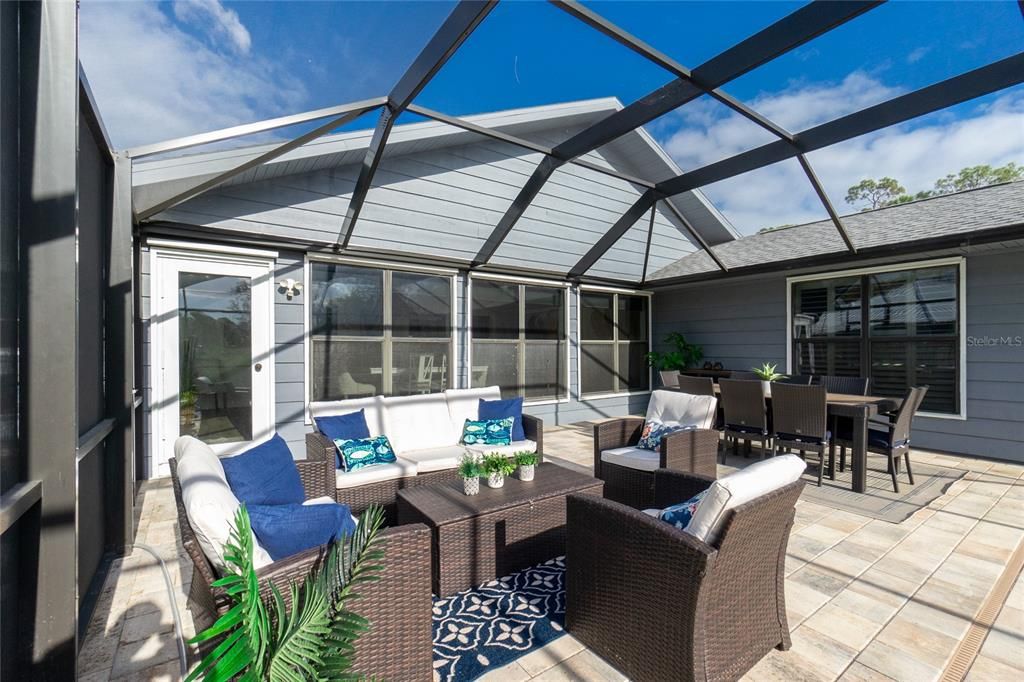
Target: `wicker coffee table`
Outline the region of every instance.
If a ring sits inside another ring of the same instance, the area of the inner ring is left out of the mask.
[[[534,481],[523,482],[514,477],[506,478],[504,488],[493,489],[482,484],[479,495],[465,496],[461,480],[439,484],[413,487],[397,492],[398,524],[424,523],[432,529],[432,577],[434,594],[446,596],[565,554],[566,496],[572,493],[603,495],[603,481],[551,463],[537,465]]]

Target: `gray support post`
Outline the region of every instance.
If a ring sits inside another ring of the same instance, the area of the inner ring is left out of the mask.
[[[796,157],[814,190],[844,242],[848,250],[852,253],[856,253],[856,249],[839,216],[827,195],[816,174],[803,153]]]
[[[657,202],[655,202],[651,209],[644,256],[642,272],[640,284],[642,285],[646,283],[651,245],[657,207]]]
[[[20,3],[21,74],[19,99],[21,167],[25,175],[20,196],[21,279],[21,445],[27,466],[27,478],[43,482],[36,557],[32,557],[31,538],[21,547],[35,583],[24,617],[25,636],[31,643],[30,669],[23,672],[31,679],[74,679],[76,671],[77,625],[77,500],[76,449],[78,441],[77,368],[77,264],[76,260],[78,95],[77,8],[75,3],[46,0],[40,3]]]

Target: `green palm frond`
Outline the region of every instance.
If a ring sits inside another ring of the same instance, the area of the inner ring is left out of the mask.
[[[243,504],[238,511],[229,541],[225,546],[225,561],[233,571],[213,584],[225,591],[234,604],[213,626],[196,636],[191,642],[198,643],[219,639],[219,643],[188,676],[187,682],[201,678],[218,682],[233,679],[282,681],[357,679],[350,672],[355,640],[370,627],[368,620],[344,608],[347,600],[358,597],[351,589],[359,583],[378,579],[383,553],[379,545],[384,516],[382,507],[374,506],[362,514],[354,533],[331,545],[323,552],[302,581],[289,586],[290,608],[276,585],[270,584],[270,597],[263,598],[253,562],[253,537],[247,511]]]

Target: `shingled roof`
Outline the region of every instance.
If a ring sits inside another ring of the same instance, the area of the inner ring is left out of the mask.
[[[843,216],[842,221],[858,251],[939,237],[947,237],[996,228],[1024,225],[1024,181],[1016,181]],[[821,256],[837,256],[847,251],[832,221],[825,220],[755,234],[714,247],[715,253],[730,270]],[[649,281],[716,273],[720,270],[704,251],[696,251],[662,268],[649,276]]]

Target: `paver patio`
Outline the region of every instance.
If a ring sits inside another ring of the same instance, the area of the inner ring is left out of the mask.
[[[1018,680],[1024,678],[1024,579],[1016,562],[1024,548],[1024,466],[915,450],[913,460],[966,470],[966,474],[938,499],[898,525],[805,501],[799,502],[787,557],[787,604],[794,648],[787,652],[773,651],[743,679],[752,680],[939,680],[1000,576],[1014,570],[1013,586],[967,675],[968,680]],[[138,548],[113,567],[87,632],[80,657],[81,680],[180,680],[171,602],[159,564]],[[185,638],[195,633],[185,601],[192,570],[177,537],[173,495],[168,479],[144,483],[137,508],[138,542],[152,547],[167,563]],[[623,680],[623,676],[568,635],[486,675],[486,680]],[[564,466],[589,471],[592,464],[591,423],[545,429],[545,457]],[[750,460],[730,457],[720,475]]]

